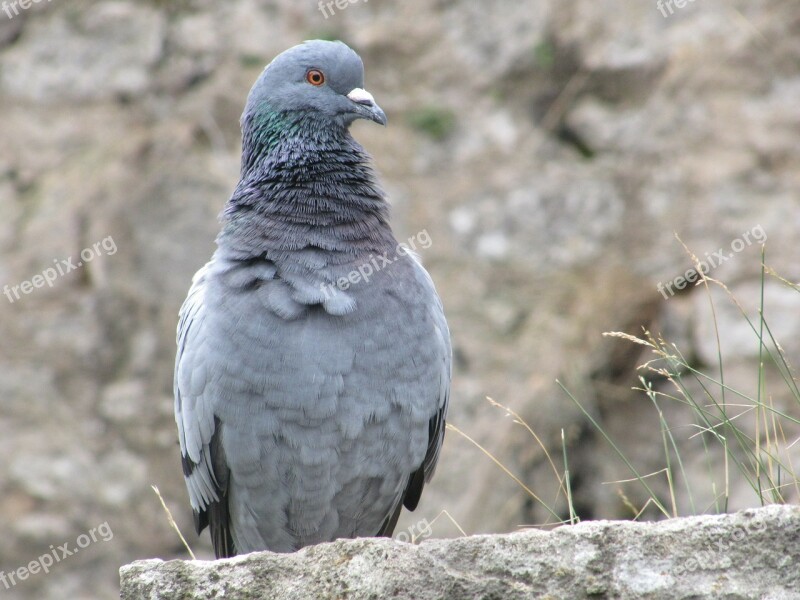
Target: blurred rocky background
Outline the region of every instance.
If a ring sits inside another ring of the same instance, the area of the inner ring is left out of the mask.
[[[176,316],[193,274],[213,252],[218,213],[238,180],[239,116],[250,85],[273,55],[307,38],[342,39],[358,50],[367,65],[367,86],[390,117],[388,129],[360,122],[353,133],[372,152],[392,200],[398,239],[426,230],[433,244],[421,254],[443,298],[454,339],[455,368],[450,420],[567,517],[553,470],[528,432],[486,401],[487,395],[520,413],[563,468],[561,433],[563,429],[575,506],[582,518],[630,518],[648,499],[638,483],[610,483],[633,476],[556,382],[561,380],[645,474],[665,468],[659,416],[646,396],[637,391],[637,366],[653,357],[645,347],[601,335],[604,331],[661,332],[698,368],[713,373],[722,354],[726,384],[754,396],[758,385],[759,339],[723,291],[710,293],[703,287],[673,285],[693,264],[674,233],[702,260],[721,249],[730,257],[709,274],[726,283],[751,319],[761,303],[761,242],[766,238],[766,263],[788,280],[800,281],[800,7],[795,0],[695,0],[679,8],[674,0],[436,0],[344,0],[320,6],[312,0],[139,0],[10,0],[0,5],[0,282],[0,428],[0,568],[7,574],[105,524],[113,532],[7,589],[0,580],[0,596],[25,599],[114,598],[118,593],[118,567],[137,558],[186,556],[150,486],[157,485],[197,554],[209,557],[209,542],[193,535],[171,407]],[[415,513],[405,516],[397,531],[413,530],[446,510],[467,533],[501,532],[547,521],[549,514],[468,440],[450,430],[436,477]],[[664,400],[695,496],[695,513],[718,510],[712,499],[727,485],[729,510],[758,503],[739,480],[722,481],[723,453],[704,449],[685,406]],[[764,315],[789,359],[800,365],[800,294],[768,275],[764,287]],[[768,368],[763,390],[792,417],[800,416],[780,377]],[[459,535],[444,516],[431,526],[435,537]],[[658,494],[668,494],[663,474],[648,478]],[[49,284],[36,277],[54,268],[65,271]],[[684,487],[676,490],[682,513],[690,512]]]

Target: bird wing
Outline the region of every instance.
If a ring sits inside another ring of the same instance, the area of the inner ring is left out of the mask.
[[[196,273],[186,300],[180,309],[177,333],[177,356],[174,378],[175,416],[178,429],[183,471],[193,511],[195,527],[198,534],[210,523],[212,540],[217,558],[235,555],[229,524],[228,504],[226,499],[229,473],[221,442],[219,422],[214,413],[214,398],[205,392],[208,373],[203,357],[204,347],[203,332],[205,283],[210,262]]]
[[[441,366],[439,373],[439,386],[438,405],[435,413],[429,421],[429,439],[426,453],[423,461],[419,468],[409,476],[409,482],[404,493],[402,504],[409,510],[413,511],[417,506],[425,483],[429,482],[434,474],[445,435],[446,415],[449,403],[451,379],[452,351],[448,327],[444,315],[442,303],[435,291],[433,283],[429,275],[414,256],[418,273],[422,275],[433,292],[432,296],[435,300],[435,305],[431,309],[432,319],[444,351],[440,356]],[[399,514],[398,510],[398,515],[394,515],[395,523]]]
[[[447,408],[449,403],[450,381],[450,355],[448,354],[446,365],[447,377],[443,379],[443,384],[440,396],[439,407],[435,415],[429,422],[429,440],[425,457],[419,468],[410,475],[408,483],[401,497],[383,523],[376,535],[380,537],[391,537],[393,533],[403,507],[411,511],[415,510],[419,502],[424,486],[433,476],[443,442],[445,430]]]

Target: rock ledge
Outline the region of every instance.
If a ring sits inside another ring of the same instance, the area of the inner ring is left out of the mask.
[[[266,598],[297,599],[405,599],[478,598],[511,600],[524,598],[659,599],[705,598],[791,600],[800,598],[800,506],[771,506],[727,515],[692,517],[653,523],[598,521],[563,527],[547,532],[528,530],[510,534],[477,536],[447,540],[427,540],[416,546],[385,539],[342,540],[305,549],[293,554],[255,553],[221,561],[139,560],[121,568],[121,600],[192,599],[225,598],[229,600]]]

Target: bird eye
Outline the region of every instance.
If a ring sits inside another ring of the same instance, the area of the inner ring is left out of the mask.
[[[307,72],[306,77],[307,82],[315,86],[319,86],[323,85],[325,81],[325,77],[322,71],[316,69],[312,69]]]

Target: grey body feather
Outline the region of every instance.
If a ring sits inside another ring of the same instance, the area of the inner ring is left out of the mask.
[[[210,262],[198,272],[180,313],[175,379],[175,411],[184,471],[198,533],[208,524],[218,557],[265,549],[283,552],[342,537],[391,535],[402,505],[414,510],[424,483],[432,476],[442,442],[450,382],[450,341],[443,311],[429,276],[413,256],[399,252],[388,222],[387,206],[364,151],[347,132],[354,118],[382,119],[378,106],[329,108],[364,82],[360,58],[342,43],[314,42],[292,49],[271,63],[252,90],[243,118],[242,177],[224,212],[218,248]],[[324,69],[327,90],[307,89],[296,79],[310,68]],[[342,290],[334,284],[371,264],[371,277]]]

